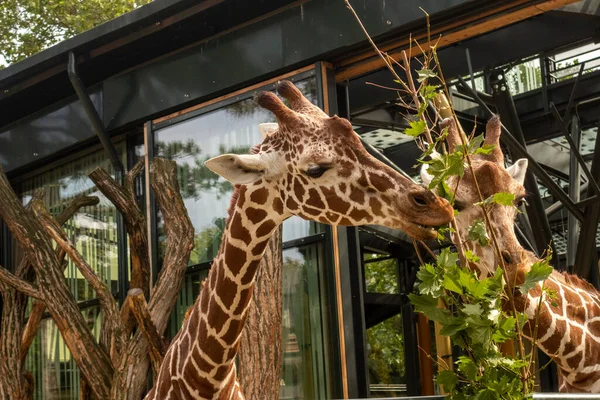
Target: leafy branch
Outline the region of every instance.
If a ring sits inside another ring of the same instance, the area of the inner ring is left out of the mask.
[[[533,390],[534,363],[533,352],[527,355],[523,341],[525,324],[536,332],[540,308],[539,304],[533,327],[526,316],[516,310],[514,298],[538,285],[542,288],[541,298],[548,295],[543,283],[552,271],[547,258],[533,265],[517,284],[514,264],[506,265],[490,215],[493,207],[514,207],[515,195],[503,191],[484,198],[475,172],[474,159],[496,156],[499,151],[496,146],[485,143],[484,136],[473,133],[468,137],[463,131],[450,101],[450,92],[444,78],[437,54],[438,41],[432,43],[429,16],[425,13],[427,24],[427,46],[422,46],[411,37],[409,51],[401,51],[399,62],[377,47],[347,0],[346,6],[351,10],[376,53],[383,60],[398,86],[398,105],[407,110],[406,118],[408,125],[404,133],[415,138],[423,153],[419,160],[431,177],[429,187],[448,200],[457,208],[455,197],[463,176],[468,172],[478,198],[475,203],[460,206],[480,208],[483,218],[474,220],[469,227],[462,227],[469,240],[481,246],[491,246],[499,264],[491,276],[478,277],[475,271],[481,259],[471,251],[464,249],[456,219],[439,232],[450,232],[456,252],[446,248],[437,255],[435,263],[424,263],[416,242],[412,242],[422,266],[417,274],[418,281],[417,294],[408,295],[415,309],[442,326],[441,333],[463,349],[464,354],[455,361],[454,370],[442,370],[436,378],[453,399],[520,399],[529,397]],[[508,341],[516,341],[519,355],[513,356],[502,354],[499,346]],[[413,44],[419,49],[420,57],[415,59],[420,65],[414,80],[410,62]],[[405,73],[406,81],[399,77],[397,68]],[[422,241],[421,246],[433,253]],[[448,182],[455,182],[452,189]]]

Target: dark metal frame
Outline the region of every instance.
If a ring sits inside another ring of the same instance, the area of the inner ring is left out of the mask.
[[[115,171],[115,179],[122,184],[124,183],[125,170],[101,118],[90,99],[78,75],[75,54],[71,51],[69,54],[68,73],[69,79],[78,97],[93,128],[94,132],[98,137]],[[121,304],[124,301],[128,290],[128,262],[127,235],[125,223],[119,210],[116,210],[116,219],[118,243],[118,256],[119,300]]]

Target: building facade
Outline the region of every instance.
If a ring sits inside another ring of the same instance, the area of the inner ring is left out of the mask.
[[[101,197],[98,205],[81,209],[64,227],[76,247],[120,300],[126,295],[129,263],[126,237],[122,236],[115,207],[99,193],[87,175],[98,166],[115,175],[116,171],[98,135],[106,135],[117,158],[128,169],[140,160],[164,157],[177,161],[180,190],[195,230],[195,244],[184,283],[167,335],[176,334],[185,312],[194,301],[219,246],[232,186],[205,168],[202,162],[223,152],[245,153],[261,140],[258,124],[272,121],[272,116],[252,101],[258,91],[273,90],[277,80],[291,79],[312,102],[328,112],[349,118],[371,152],[416,177],[415,160],[420,152],[412,139],[401,133],[406,126],[392,92],[367,84],[393,85],[392,77],[369,47],[361,28],[342,1],[325,0],[248,2],[231,0],[203,1],[157,1],[0,71],[0,164],[25,204],[36,189],[46,188],[46,208],[57,212],[80,192]],[[405,234],[380,227],[334,228],[293,217],[283,224],[283,342],[282,399],[320,399],[422,395],[440,392],[433,380],[437,369],[417,350],[419,345],[450,358],[452,350],[425,319],[414,313],[406,295],[412,291],[418,260]],[[500,65],[507,71],[526,142],[532,146],[555,146],[559,131],[548,119],[548,100],[566,109],[575,72],[569,69],[586,60],[585,88],[577,91],[587,159],[592,160],[598,117],[594,112],[594,90],[600,83],[594,41],[600,21],[596,2],[444,0],[428,1],[385,1],[357,0],[351,2],[372,37],[393,56],[409,46],[409,33],[424,41],[427,26],[421,7],[431,15],[432,33],[441,35],[439,55],[446,79],[469,76],[477,90],[490,92],[489,78]],[[34,373],[36,399],[75,399],[79,392],[79,373],[50,316],[46,316],[28,357],[27,368]],[[164,244],[163,225],[145,176],[138,178],[136,193],[150,224],[153,274],[159,272]],[[64,274],[92,330],[98,333],[101,316],[96,294],[71,263]],[[13,267],[20,254],[5,224],[0,221],[0,264]],[[456,90],[455,101],[466,124],[473,124],[473,116],[483,117],[475,103]],[[564,218],[555,213],[555,241],[559,241]],[[547,160],[558,181],[565,173]],[[552,389],[552,377],[542,377],[543,386]],[[84,92],[76,93],[77,79],[86,87]],[[556,201],[550,192],[545,198],[548,206]]]

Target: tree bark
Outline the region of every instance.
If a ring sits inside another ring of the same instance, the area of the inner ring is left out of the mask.
[[[184,204],[177,181],[177,169],[174,161],[157,158],[152,161],[150,173],[152,187],[165,222],[166,236],[166,247],[163,264],[148,303],[148,309],[157,331],[159,335],[163,335],[182,286],[190,255],[194,245],[194,229]],[[139,330],[134,334],[121,357],[115,372],[111,394],[111,400],[134,399],[140,399],[145,391],[148,371],[150,363],[148,357],[148,344],[144,337],[144,333]]]
[[[148,344],[150,357],[154,374],[158,374],[166,351],[166,345],[161,335],[159,335],[153,322],[149,312],[147,306],[142,290],[138,288],[134,288],[129,291],[128,295],[129,307],[136,319],[139,328],[142,332]]]
[[[145,298],[149,299],[149,290],[150,262],[148,250],[148,243],[146,219],[135,198],[134,183],[136,177],[142,170],[145,163],[141,160],[126,174],[124,186],[119,185],[108,173],[101,168],[94,169],[89,176],[96,186],[117,208],[122,215],[126,225],[126,229],[129,237],[129,244],[131,259],[131,273],[130,288],[138,288],[142,290]],[[130,333],[136,321],[129,308],[130,302],[125,302],[121,313],[125,328],[126,336]]]
[[[282,271],[283,267],[282,250],[282,228],[280,227],[270,240],[258,270],[253,291],[253,300],[250,304],[246,325],[243,331],[238,356],[239,363],[238,378],[246,399],[278,399],[280,392],[281,372],[283,355],[282,348]]]
[[[28,372],[24,371],[24,366],[26,355],[33,340],[46,305],[41,300],[35,300],[24,332],[23,329],[26,309],[28,298],[22,293],[10,287],[0,278],[0,289],[5,303],[2,314],[2,321],[0,333],[0,354],[4,355],[0,360],[0,371],[3,383],[0,387],[0,399],[15,399],[22,400],[31,399],[33,395],[33,376]],[[56,217],[61,225],[72,217],[78,209],[84,206],[98,203],[98,198],[81,195],[74,198],[62,212]],[[33,280],[34,276],[32,272],[31,265],[27,257],[23,257],[16,268],[14,274],[16,278],[29,282]],[[35,192],[32,199],[25,209],[29,212],[34,201],[43,198],[45,191],[41,190]],[[62,261],[64,254],[57,256]]]

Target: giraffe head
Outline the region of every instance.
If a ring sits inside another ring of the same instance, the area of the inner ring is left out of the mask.
[[[262,92],[256,96],[256,103],[275,114],[277,121],[255,154],[245,155],[225,154],[207,161],[206,166],[233,183],[251,186],[264,186],[276,199],[273,203],[277,212],[284,218],[294,215],[326,224],[352,226],[367,224],[376,224],[403,230],[414,238],[423,239],[436,237],[434,227],[450,222],[453,213],[451,205],[368,154],[348,120],[336,116],[330,117],[304,97],[291,82],[283,81],[277,85],[277,92],[289,102],[289,108],[272,92]]]
[[[466,166],[464,175],[460,180],[455,176],[451,177],[446,183],[451,190],[455,190],[455,208],[460,212],[456,217],[458,232],[454,233],[452,238],[453,242],[460,240],[466,250],[470,250],[481,259],[476,268],[482,277],[493,272],[500,263],[499,257],[503,258],[504,264],[512,266],[517,265],[525,253],[514,232],[514,219],[518,210],[514,207],[495,204],[488,206],[491,223],[502,254],[497,256],[492,245],[483,245],[477,241],[468,239],[470,226],[478,220],[483,221],[484,217],[482,207],[473,204],[481,201],[477,186],[484,200],[497,193],[502,192],[513,193],[515,200],[513,205],[517,206],[523,202],[526,194],[523,184],[528,163],[526,159],[520,159],[508,168],[504,168],[504,158],[500,148],[499,140],[501,132],[501,125],[499,117],[495,116],[487,124],[484,144],[494,146],[493,151],[487,155],[476,155],[471,157],[474,174]],[[456,127],[454,119],[445,119],[441,125],[449,127],[447,140],[450,151],[454,151],[457,145],[461,144],[460,133]],[[421,176],[425,184],[430,184],[432,177],[427,172],[425,164],[421,170]]]

